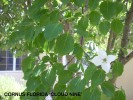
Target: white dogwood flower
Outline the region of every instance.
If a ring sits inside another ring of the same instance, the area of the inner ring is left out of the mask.
[[[97,52],[98,56],[96,56],[91,60],[90,61],[97,66],[100,66],[101,64],[102,69],[107,73],[110,71],[111,65],[110,63],[114,61],[116,58],[116,56],[112,55],[106,55],[108,54],[104,51],[99,49]]]
[[[46,100],[52,100],[52,98],[49,94],[45,99]]]

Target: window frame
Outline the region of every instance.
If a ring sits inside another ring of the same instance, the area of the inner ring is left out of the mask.
[[[15,57],[16,51],[13,53],[11,59],[12,57],[13,58],[12,69],[13,70],[7,70],[7,65],[11,65],[7,63],[7,58],[11,58],[10,57],[7,57],[7,52],[11,53],[10,52],[10,50],[5,50],[6,54],[5,59],[6,57],[6,65],[5,63],[6,67],[6,70],[0,70],[0,72],[22,72],[22,69],[18,70],[17,70],[16,66],[18,65],[22,65],[21,64],[17,64],[16,60],[18,59]],[[21,58],[21,63],[22,61],[22,56],[18,58]],[[2,50],[0,51],[5,51],[3,50]],[[2,64],[1,63],[1,65],[2,65]]]

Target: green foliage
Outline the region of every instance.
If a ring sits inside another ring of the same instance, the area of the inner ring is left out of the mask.
[[[86,17],[88,16],[82,16],[82,18],[78,21],[78,25],[76,25],[78,35],[79,33],[80,35],[86,37],[84,36],[88,36],[88,34],[86,30],[88,26],[88,21],[90,20]]]
[[[65,84],[71,80],[73,72],[72,74],[72,72],[68,70],[66,70],[62,71],[59,75],[59,83],[63,85],[64,84]]]
[[[108,81],[104,81],[106,82],[102,83],[101,87],[104,94],[108,96],[106,97],[113,97],[114,95],[115,89],[113,85],[114,84],[112,84]]]
[[[83,50],[81,46],[79,44],[75,44],[74,46],[74,50],[73,53],[77,59],[82,59],[83,54]]]
[[[125,93],[124,92],[119,90],[120,91],[116,91],[115,94],[114,98],[111,100],[126,100]]]
[[[57,39],[55,48],[55,52],[61,55],[64,55],[71,52],[73,50],[74,46],[74,42],[73,37],[69,34],[64,34],[60,35]]]
[[[88,89],[84,90],[82,95],[81,100],[87,100],[85,99],[90,100],[100,100],[101,93],[99,89],[97,88],[94,89],[90,88],[86,88]]]
[[[117,15],[122,11],[124,6],[123,3],[119,2],[115,2],[115,15]]]
[[[124,68],[123,64],[121,62],[117,61],[112,65],[113,70],[112,68],[112,71],[115,76],[119,76],[122,75]]]
[[[92,76],[96,70],[96,66],[92,64],[86,69],[84,76],[86,80],[87,83],[92,77]]]
[[[44,71],[41,76],[41,81],[47,90],[48,87],[48,89],[53,87],[50,87],[53,85],[56,79],[56,71],[53,67],[52,69]],[[50,90],[49,91],[50,93]]]
[[[82,30],[86,30],[86,29],[88,26],[88,20],[87,16],[83,16],[78,22],[78,27],[77,25],[78,29]]]
[[[103,1],[100,5],[100,11],[105,19],[109,20],[114,16],[115,12],[115,10],[111,8],[114,8],[115,6],[113,2],[109,1]]]
[[[85,0],[73,0],[75,4],[76,5],[80,7],[82,7],[84,4]]]
[[[50,41],[58,36],[58,34],[62,33],[63,28],[61,24],[57,23],[52,24],[46,25],[44,33],[44,35],[46,39],[46,40]]]
[[[18,55],[28,55],[22,62],[22,70],[24,74],[24,79],[28,81],[26,83],[27,89],[26,87],[25,91],[30,92],[30,91],[37,92],[47,92],[48,94],[51,92],[79,92],[83,95],[79,96],[63,96],[51,97],[55,100],[101,100],[105,98],[108,100],[125,100],[125,94],[114,86],[109,80],[110,80],[109,74],[117,77],[122,75],[123,69],[123,64],[117,61],[111,63],[112,68],[108,74],[99,66],[93,65],[90,61],[96,54],[96,49],[94,45],[97,45],[97,47],[102,48],[106,50],[107,38],[109,38],[108,32],[109,34],[112,30],[117,36],[116,38],[114,34],[113,41],[117,40],[117,44],[121,44],[121,37],[120,35],[123,31],[125,17],[127,10],[131,4],[131,2],[128,2],[126,11],[126,4],[120,0],[55,0],[51,1],[47,0],[32,0],[30,5],[28,1],[24,1],[20,3],[20,9],[18,3],[19,2],[12,1],[13,3],[10,2],[10,0],[2,0],[2,7],[3,13],[0,12],[2,15],[2,33],[5,33],[0,35],[0,46],[5,49],[9,49],[13,51],[17,51]],[[22,97],[21,100],[44,100],[44,97]],[[118,54],[120,46],[117,46],[114,41],[113,49],[109,52],[111,53]],[[3,14],[7,14],[7,12],[12,15],[13,12],[15,12],[15,18],[4,18]],[[61,60],[64,55],[71,57],[67,59],[67,63],[65,66]],[[11,11],[6,11],[6,6],[10,8],[11,7]],[[40,58],[41,54],[46,55]],[[6,19],[10,19],[9,23]],[[11,5],[16,5],[16,8],[13,6]],[[15,22],[12,23],[11,19]],[[15,8],[14,11],[12,8]],[[20,12],[17,11],[20,10]],[[111,47],[112,43],[111,41]]]
[[[22,63],[22,69],[24,73],[24,79],[28,79],[30,75],[32,70],[34,67],[34,62],[33,64],[34,59],[33,61],[34,57],[32,60],[32,57],[28,57],[24,59]]]
[[[97,11],[93,11],[89,14],[90,24],[92,24],[94,26],[98,25],[100,20],[100,15]]]
[[[80,77],[78,77],[73,79],[72,79],[69,84],[67,88],[68,93],[69,92],[73,91],[74,92],[82,92],[85,88],[86,82],[83,78],[82,81]],[[76,84],[75,85],[75,83],[76,83]]]
[[[89,0],[88,7],[89,5],[90,10],[94,10],[98,7],[99,3],[100,0]]]
[[[91,83],[93,88],[94,88],[102,83],[103,83],[104,79],[105,81],[105,76],[106,76],[104,71],[100,69],[96,71],[95,71],[93,75],[91,81],[93,82]]]
[[[111,28],[113,32],[117,33],[117,34],[122,32],[123,26],[122,22],[118,19],[114,19],[111,24]]]
[[[99,25],[99,30],[101,34],[106,35],[107,33],[108,31],[109,33],[110,27],[110,23],[107,21],[102,21]]]
[[[74,73],[78,71],[79,70],[79,66],[76,64],[70,64],[72,65],[68,66],[68,70]]]

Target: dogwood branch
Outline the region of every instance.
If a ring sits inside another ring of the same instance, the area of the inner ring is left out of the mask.
[[[133,18],[133,1],[130,8],[130,9],[127,13],[126,15],[125,24],[123,32],[123,34],[121,42],[121,48],[119,52],[119,59],[122,63],[122,61],[125,57],[124,50],[125,48],[125,51],[129,42],[129,36],[130,28]]]
[[[133,58],[133,51],[123,59],[122,62],[124,65]]]
[[[106,51],[108,52],[112,50],[113,49],[116,37],[115,33],[111,30],[110,33],[108,40],[107,49]]]

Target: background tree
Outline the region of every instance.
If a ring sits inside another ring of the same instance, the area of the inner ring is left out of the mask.
[[[17,51],[17,55],[28,54],[27,58],[24,59],[22,65],[22,69],[24,73],[24,79],[27,80],[26,86],[27,86],[25,91],[34,92],[38,92],[38,91],[50,93],[53,92],[82,92],[82,96],[70,96],[70,95],[66,97],[62,96],[53,96],[53,99],[58,100],[62,99],[91,100],[98,100],[103,98],[103,96],[108,99],[112,99],[117,100],[121,99],[125,100],[125,95],[123,90],[116,88],[114,83],[117,77],[121,75],[123,71],[123,67],[133,56],[132,46],[133,33],[132,35],[133,29],[132,21],[133,17],[133,0],[52,0],[36,0],[31,1],[29,0],[21,2],[13,1],[3,0],[1,4],[1,10],[0,14],[2,15],[1,24],[2,28],[1,37],[2,48],[9,48],[13,51]],[[96,55],[96,46],[101,49],[107,50],[107,54],[119,55],[117,57],[118,59],[111,64],[112,66],[110,72],[106,73],[101,67],[95,67],[97,66],[89,61]],[[67,59],[66,65],[61,64],[60,60],[65,54]],[[37,99],[43,100],[45,97],[34,97],[22,97],[22,99],[32,98]],[[42,58],[38,56],[43,53],[47,54]],[[6,6],[8,7],[9,13],[6,12]],[[11,9],[11,5],[17,5],[12,7],[15,9]],[[9,17],[14,16],[16,17]]]

